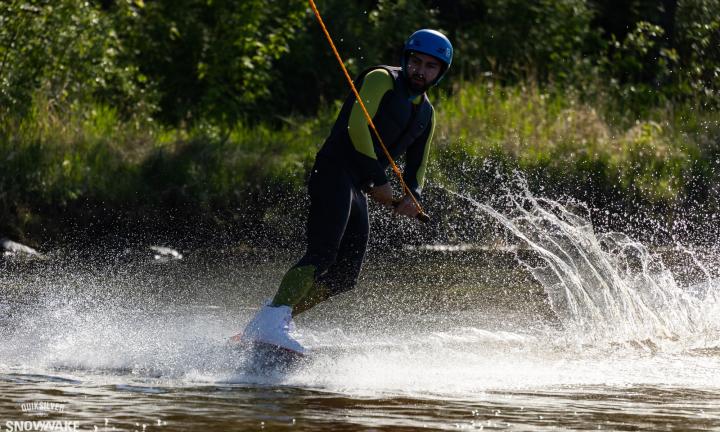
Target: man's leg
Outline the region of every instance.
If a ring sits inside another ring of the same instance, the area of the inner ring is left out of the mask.
[[[305,297],[315,290],[316,281],[335,261],[347,226],[351,218],[353,203],[353,189],[348,176],[335,167],[316,163],[309,186],[311,200],[307,226],[307,250],[299,262],[286,273],[272,302],[274,306],[284,305],[293,308]]]
[[[305,349],[289,333],[292,326],[293,308],[311,291],[318,276],[327,270],[335,260],[351,212],[352,198],[352,186],[346,174],[334,167],[316,163],[309,183],[310,201],[310,211],[308,219],[307,232],[308,247],[305,256],[292,268],[286,273],[272,302],[262,307],[246,327],[241,339],[269,343],[302,353]]]
[[[351,213],[346,226],[345,232],[338,250],[336,261],[331,265],[325,273],[319,275],[305,296],[293,309],[293,316],[309,309],[333,296],[349,290],[355,287],[364,259],[369,233],[369,226],[366,197],[358,191],[354,191],[354,195]]]

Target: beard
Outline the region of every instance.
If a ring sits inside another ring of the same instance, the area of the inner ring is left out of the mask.
[[[411,90],[416,93],[419,94],[423,93],[428,90],[430,86],[424,76],[417,74],[415,74],[408,78],[408,84]]]

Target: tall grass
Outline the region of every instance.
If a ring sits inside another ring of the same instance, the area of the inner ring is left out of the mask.
[[[237,124],[230,129],[203,124],[190,129],[161,127],[146,116],[123,120],[112,107],[92,104],[59,109],[37,98],[29,116],[19,120],[6,116],[0,122],[0,230],[20,238],[29,232],[32,238],[49,225],[86,210],[89,203],[98,212],[126,209],[183,208],[198,214],[212,214],[214,223],[224,223],[240,214],[247,222],[267,223],[277,216],[276,198],[303,196],[303,185],[314,156],[331,126],[339,106],[326,107],[314,118],[282,118],[271,124]],[[472,176],[473,162],[490,158],[526,172],[558,191],[586,197],[600,197],[595,204],[609,203],[614,200],[643,205],[677,206],[692,200],[717,208],[718,192],[711,186],[718,184],[720,128],[718,114],[690,106],[654,108],[646,118],[613,120],[619,114],[600,99],[590,104],[574,94],[560,91],[545,91],[533,85],[502,87],[487,82],[465,83],[451,95],[439,94],[434,97],[438,115],[429,182],[452,183],[459,175]]]
[[[452,97],[441,96],[438,125],[438,152],[477,158],[498,158],[526,172],[539,172],[549,180],[562,185],[588,183],[588,187],[599,186],[590,183],[603,182],[602,188],[617,189],[625,198],[651,204],[676,205],[691,195],[690,188],[698,182],[717,182],[717,158],[720,133],[720,116],[714,112],[705,112],[689,106],[676,107],[672,106],[653,108],[646,117],[613,122],[606,119],[617,117],[620,113],[604,100],[596,100],[594,105],[583,101],[577,95],[555,91],[544,92],[536,86],[498,87],[490,83],[462,86]],[[446,176],[454,161],[440,165],[440,174]]]

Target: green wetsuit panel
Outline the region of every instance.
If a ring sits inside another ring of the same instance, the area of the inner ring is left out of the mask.
[[[381,101],[386,92],[392,90],[394,85],[393,79],[387,70],[381,69],[376,69],[368,73],[364,79],[359,94],[371,118],[374,117],[378,110]],[[357,101],[355,101],[348,122],[348,131],[350,138],[355,150],[373,159],[377,160],[370,129],[362,109]]]
[[[425,144],[423,153],[421,161],[419,166],[415,175],[416,183],[418,187],[419,191],[421,191],[424,185],[426,175],[426,171],[429,157],[430,150],[435,128],[435,116],[433,112],[430,130]]]
[[[435,123],[435,114],[433,110],[430,124],[425,134],[419,137],[406,151],[406,168],[403,177],[408,186],[417,199],[420,199],[420,195],[425,181],[428,162],[432,139],[434,134]]]
[[[313,286],[315,279],[314,275],[317,267],[311,265],[296,267],[291,268],[285,275],[275,296],[272,302],[272,306],[281,306],[281,305],[293,307],[301,301],[309,292]]]

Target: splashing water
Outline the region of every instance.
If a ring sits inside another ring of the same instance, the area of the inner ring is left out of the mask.
[[[448,253],[433,262],[413,254],[406,272],[369,261],[358,290],[334,298],[297,319],[302,341],[317,352],[310,362],[292,373],[268,378],[245,372],[242,361],[226,339],[241,330],[263,299],[272,294],[293,256],[250,261],[243,257],[211,256],[207,261],[188,259],[176,263],[109,266],[61,265],[17,274],[0,273],[0,282],[10,287],[7,303],[0,299],[0,334],[5,342],[0,348],[0,372],[51,374],[66,370],[72,378],[160,387],[214,383],[284,385],[364,397],[384,397],[389,394],[416,397],[479,400],[489,391],[518,391],[559,386],[675,385],[682,388],[720,387],[716,371],[720,360],[718,286],[714,273],[687,251],[700,275],[690,283],[681,283],[657,253],[622,233],[595,233],[585,206],[535,197],[521,179],[517,188],[503,196],[501,205],[482,203],[467,195],[456,195],[476,207],[478,217],[490,216],[521,242],[516,257],[543,287],[536,286],[538,295],[528,295],[521,283],[510,285],[508,276],[525,273],[506,257],[499,266],[482,258],[477,270]],[[506,300],[532,303],[527,309],[501,309],[497,296],[505,292]],[[563,327],[559,329],[537,311],[547,309],[546,298]],[[428,282],[416,276],[425,266],[432,276]]]
[[[718,280],[711,277],[711,271],[696,259],[693,252],[678,245],[677,249],[691,256],[693,265],[700,269],[701,278],[694,285],[683,288],[664,263],[660,254],[651,252],[648,247],[625,234],[616,232],[596,233],[590,221],[588,208],[581,203],[570,202],[566,204],[532,195],[524,178],[517,175],[513,181],[514,191],[501,196],[505,209],[500,210],[463,195],[453,194],[466,200],[501,224],[534,254],[518,253],[517,258],[544,287],[552,307],[568,333],[583,339],[612,341],[673,340],[710,336],[716,341],[720,327],[718,308]]]

